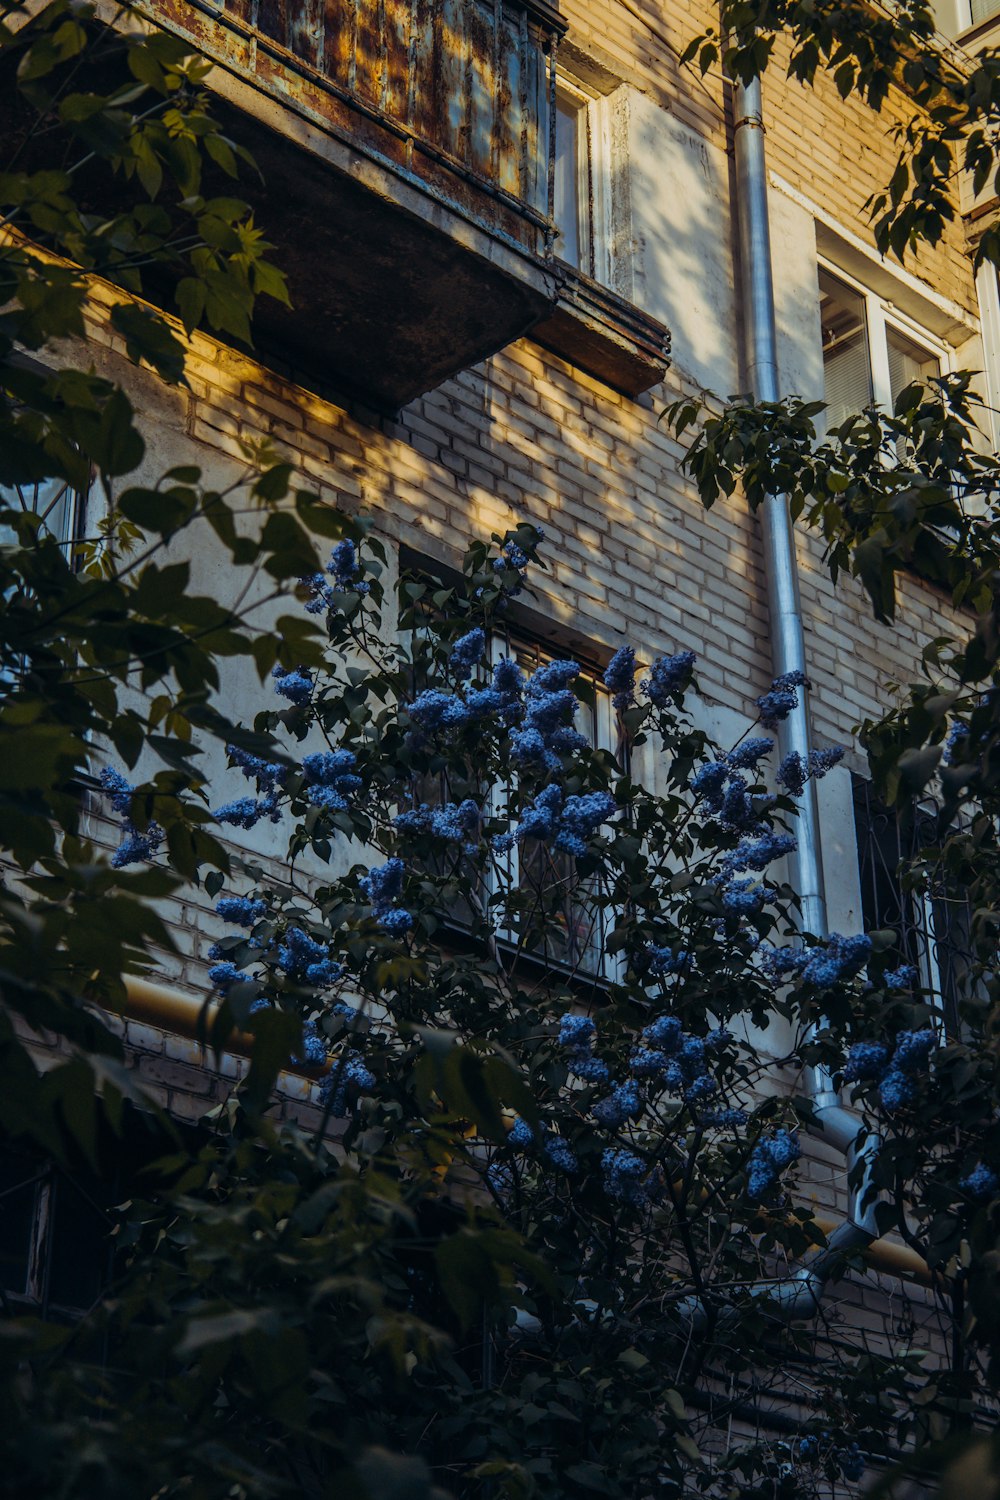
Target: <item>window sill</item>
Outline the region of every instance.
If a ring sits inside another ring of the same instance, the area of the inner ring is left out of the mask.
[[[669,364],[670,334],[666,327],[608,288],[568,266],[559,265],[561,281],[555,310],[532,328],[528,337],[625,395],[636,397],[661,381]]]

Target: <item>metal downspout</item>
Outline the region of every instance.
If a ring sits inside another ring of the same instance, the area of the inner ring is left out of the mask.
[[[765,149],[760,80],[735,85],[734,147],[745,349],[751,387],[756,401],[768,403],[780,400]],[[767,588],[774,675],[807,670],[793,526],[784,495],[769,495],[760,510],[763,557]],[[870,1167],[879,1142],[872,1136],[860,1148],[867,1170],[852,1197],[850,1217],[831,1235],[828,1248],[813,1258],[792,1277],[759,1290],[788,1319],[814,1316],[824,1286],[843,1252],[865,1246],[878,1237],[873,1201],[864,1207],[862,1199],[869,1196]],[[828,934],[817,801],[814,781],[808,780],[802,797],[796,831],[798,847],[791,859],[793,883],[801,895],[803,928],[820,937]],[[844,1154],[851,1169],[859,1154],[856,1142],[860,1121],[843,1107],[826,1068],[807,1069],[803,1085],[813,1104],[816,1120],[810,1131]],[[781,756],[796,751],[807,761],[811,739],[806,694],[799,694],[799,706],[778,729]]]

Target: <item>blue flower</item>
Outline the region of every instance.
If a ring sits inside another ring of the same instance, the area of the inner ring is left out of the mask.
[[[456,695],[437,689],[426,689],[418,695],[409,708],[410,718],[426,731],[458,727],[467,719],[466,705]]]
[[[785,946],[777,949],[761,949],[760,966],[764,975],[775,983],[779,983],[790,975],[800,973],[808,957],[804,950]]]
[[[888,1048],[882,1043],[862,1040],[851,1045],[843,1074],[845,1082],[852,1082],[879,1079],[886,1070],[889,1055]]]
[[[213,816],[219,823],[251,830],[264,816],[269,816],[272,822],[279,821],[281,814],[274,794],[259,800],[249,797],[237,799],[214,810]]]
[[[293,925],[286,930],[283,941],[278,948],[277,963],[291,978],[304,978],[306,968],[311,964],[316,964],[327,958],[327,948],[313,939],[300,928]]]
[[[359,882],[361,890],[373,907],[386,906],[401,894],[405,868],[403,861],[398,858],[391,858],[382,865],[374,867]]]
[[[486,636],[482,628],[477,627],[462,636],[454,643],[449,658],[449,665],[459,681],[469,678],[473,669],[483,658],[486,647]]]
[[[401,908],[393,908],[392,903],[401,895],[405,868],[403,861],[398,858],[390,858],[384,865],[372,868],[359,882],[360,888],[372,906],[374,916],[384,931],[391,937],[402,937],[414,924],[415,919],[409,911]]]
[[[492,688],[505,699],[519,699],[524,692],[525,682],[524,675],[521,668],[515,659],[507,657],[501,657],[494,666],[492,680]]]
[[[776,1184],[782,1171],[798,1159],[800,1152],[798,1135],[780,1128],[769,1136],[760,1137],[751,1154],[748,1166],[748,1194],[751,1198],[759,1199]]]
[[[768,693],[763,694],[756,700],[761,721],[765,728],[773,729],[795,709],[798,703],[797,688],[809,686],[808,680],[801,671],[795,670],[775,678]]]
[[[646,1185],[649,1174],[645,1162],[632,1152],[622,1148],[607,1148],[602,1155],[602,1165],[605,1191],[610,1197],[639,1206],[649,1200]]]
[[[390,937],[401,938],[415,925],[415,918],[409,911],[403,908],[392,908],[376,912],[377,920],[385,933]]]
[[[641,689],[655,707],[664,709],[671,703],[678,703],[689,684],[696,659],[695,652],[686,651],[673,655],[659,658],[652,663],[649,676],[642,682]]]
[[[813,1463],[817,1460],[820,1450],[820,1439],[814,1435],[806,1435],[799,1440],[798,1448],[800,1460],[806,1463]]]
[[[748,1117],[746,1111],[736,1107],[720,1106],[703,1112],[700,1118],[700,1124],[732,1128],[746,1125]]]
[[[334,546],[326,570],[327,574],[333,577],[336,588],[342,592],[353,591],[361,595],[370,593],[370,583],[360,581],[361,565],[356,545],[352,540],[345,538]]]
[[[277,664],[271,669],[276,692],[294,704],[301,705],[309,701],[314,688],[312,675],[305,668],[286,669]]]
[[[561,1017],[558,1038],[559,1044],[565,1047],[579,1048],[592,1043],[596,1036],[596,1025],[591,1017],[570,1012]]]
[[[831,932],[825,946],[809,951],[801,971],[804,980],[818,987],[830,987],[857,974],[866,963],[871,953],[871,939],[865,933],[847,937]]]
[[[470,850],[474,850],[479,828],[480,810],[474,799],[465,799],[461,804],[448,803],[432,811],[430,815],[430,829],[438,837],[451,842],[464,843]]]
[[[268,913],[268,903],[262,899],[253,900],[247,897],[223,897],[216,904],[215,910],[223,921],[239,926],[249,928],[259,921]]]
[[[937,1044],[937,1035],[931,1028],[902,1032],[897,1037],[892,1066],[906,1073],[911,1073],[926,1068],[930,1053]]]
[[[607,1083],[609,1079],[609,1070],[607,1064],[601,1059],[582,1051],[570,1052],[567,1057],[567,1066],[569,1071],[586,1082],[597,1084]]]
[[[886,1111],[891,1113],[913,1102],[916,1097],[917,1089],[913,1078],[893,1066],[885,1073],[879,1086],[879,1093],[882,1104]]]
[[[722,760],[704,763],[691,776],[689,786],[697,801],[704,803],[709,811],[716,812],[721,808],[724,791],[730,773],[728,764]]]
[[[508,1143],[518,1149],[527,1150],[534,1145],[535,1136],[533,1128],[524,1120],[518,1116],[508,1135]]]
[[[888,989],[909,989],[916,981],[918,976],[916,968],[909,964],[904,964],[896,969],[886,972],[883,977],[883,982]]]
[[[774,749],[774,741],[767,737],[751,737],[728,753],[726,759],[729,766],[737,770],[756,770],[759,761]]]
[[[634,1051],[630,1058],[630,1068],[635,1077],[659,1077],[663,1075],[670,1061],[667,1053],[661,1049],[653,1048],[642,1048]]]
[[[794,836],[769,832],[755,838],[743,839],[737,847],[726,855],[722,862],[725,873],[731,874],[746,870],[761,871],[774,861],[794,851],[798,847]]]
[[[782,786],[793,796],[800,796],[808,780],[808,769],[805,759],[798,751],[792,751],[781,761],[776,777],[777,783]]]
[[[644,1040],[667,1053],[674,1053],[682,1044],[683,1034],[680,1019],[673,1016],[661,1016],[644,1029],[642,1035]]]
[[[208,977],[212,984],[224,996],[234,984],[248,981],[249,976],[229,960],[215,965],[208,970]]]
[[[776,900],[778,894],[775,889],[763,883],[748,877],[743,879],[733,880],[720,888],[720,896],[723,908],[729,914],[735,916],[751,916],[761,912],[765,904]]]
[[[332,1116],[341,1117],[345,1115],[352,1097],[356,1098],[358,1094],[375,1086],[376,1078],[357,1055],[350,1054],[334,1062],[321,1087],[320,1096],[323,1105],[329,1104]]]
[[[568,796],[563,806],[554,845],[556,849],[580,857],[586,854],[589,840],[596,832],[599,826],[614,816],[618,809],[614,796],[606,792],[596,791],[588,794]]]
[[[995,1196],[1000,1185],[1000,1180],[995,1173],[983,1164],[979,1163],[970,1174],[960,1180],[959,1185],[960,1189],[974,1199],[983,1200]]]
[[[624,645],[615,652],[604,673],[603,682],[613,693],[613,703],[615,708],[623,711],[634,702],[634,694],[636,663],[634,649],[628,645]]]
[[[131,798],[134,788],[119,771],[113,768],[104,768],[101,772],[99,780],[103,790],[114,810],[121,814],[128,815],[131,810]]]
[[[549,1161],[560,1170],[568,1174],[575,1174],[578,1170],[578,1161],[567,1141],[563,1137],[556,1135],[546,1135],[543,1145],[544,1152]]]
[[[689,966],[690,956],[686,950],[679,949],[675,950],[669,947],[650,944],[645,951],[649,972],[657,977],[681,972]]]
[[[303,1025],[303,1048],[301,1056],[293,1054],[291,1061],[296,1064],[320,1065],[326,1061],[327,1053],[326,1045],[314,1021],[308,1020]]]
[[[268,795],[274,794],[276,788],[284,785],[288,770],[285,766],[267,761],[233,744],[226,744],[226,753],[247,779],[255,781],[258,792]]]
[[[136,829],[130,823],[126,823],[123,828],[126,836],[112,856],[110,863],[113,868],[118,869],[132,863],[150,860],[156,856],[164,836],[163,831],[156,823],[150,823],[144,833]]]
[[[345,749],[334,751],[314,752],[303,758],[303,773],[308,789],[308,797],[314,804],[336,811],[347,810],[349,798],[362,788],[362,780],[356,773],[356,757],[352,751]]]
[[[638,1085],[632,1079],[615,1087],[610,1095],[592,1105],[592,1113],[602,1124],[611,1128],[616,1128],[624,1124],[630,1118],[637,1118],[642,1113],[643,1103]]]

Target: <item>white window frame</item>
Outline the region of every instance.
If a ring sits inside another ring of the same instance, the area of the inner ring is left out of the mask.
[[[598,675],[584,669],[582,675],[590,681],[595,691],[594,727],[595,731],[594,748],[617,755],[620,748],[618,716],[612,702],[612,695],[601,683]],[[494,867],[486,872],[486,898],[520,888],[520,850],[516,842],[506,854],[496,856]],[[600,964],[593,971],[577,965],[572,972],[583,981],[619,983],[624,981],[625,959],[621,953],[608,954],[603,945],[604,934],[615,924],[609,912],[602,923]],[[536,649],[548,660],[558,660],[558,654],[528,632],[515,631],[509,636],[492,633],[489,644],[489,661],[492,668],[503,657],[516,656],[519,647]],[[503,814],[504,790],[495,785],[490,787],[486,810],[489,817]],[[516,947],[520,939],[514,929],[499,927],[496,934],[498,942]],[[557,973],[570,968],[555,959],[538,956],[537,961],[550,966]],[[528,948],[523,955],[528,959],[535,957]]]
[[[611,185],[611,120],[607,97],[590,94],[580,84],[564,74],[558,73],[556,85],[557,101],[573,109],[578,118],[576,177],[578,212],[577,228],[579,263],[562,262],[578,273],[606,285],[611,285],[610,228]]]
[[[989,434],[994,452],[1000,452],[1000,270],[991,263],[987,262],[980,266],[976,276],[976,284],[980,311],[983,351],[988,402]]]
[[[887,329],[893,329],[923,348],[939,362],[939,372],[943,375],[954,370],[954,352],[951,347],[910,316],[900,311],[890,299],[873,290],[822,253],[817,258],[818,267],[859,296],[864,302],[869,371],[872,385],[872,400],[891,415],[894,405],[891,384],[888,350]]]

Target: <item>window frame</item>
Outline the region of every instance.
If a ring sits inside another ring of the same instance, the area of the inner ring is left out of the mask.
[[[575,981],[599,985],[623,982],[625,962],[622,954],[608,954],[604,942],[605,935],[615,922],[604,915],[599,936],[599,962],[592,971],[578,962],[563,961],[543,953],[536,953],[524,945],[514,928],[497,927],[496,939],[505,949],[519,949],[519,959],[542,965],[561,977],[571,976]],[[612,702],[612,693],[602,685],[600,667],[583,662],[581,675],[594,691],[594,748],[619,757],[622,747],[619,718]],[[537,666],[558,658],[558,648],[527,631],[515,630],[503,633],[495,631],[489,636],[487,658],[491,670],[502,657],[517,656],[519,650],[537,653]],[[517,890],[520,885],[520,846],[516,843],[505,853],[496,855],[485,873],[484,892],[487,901],[506,890]],[[493,784],[489,789],[485,811],[488,817],[502,814],[503,788]]]
[[[608,96],[591,92],[581,82],[559,70],[556,82],[556,101],[572,109],[577,118],[576,177],[578,262],[566,259],[554,248],[555,258],[572,272],[610,287],[612,283],[610,214],[611,200],[611,146],[612,136]]]
[[[909,315],[901,311],[888,297],[876,291],[845,270],[833,259],[821,253],[817,257],[817,272],[824,272],[862,300],[864,309],[868,366],[873,402],[891,414],[894,408],[889,357],[888,330],[893,330],[926,351],[928,355],[938,361],[939,374],[949,374],[954,368],[954,352],[949,345]]]

